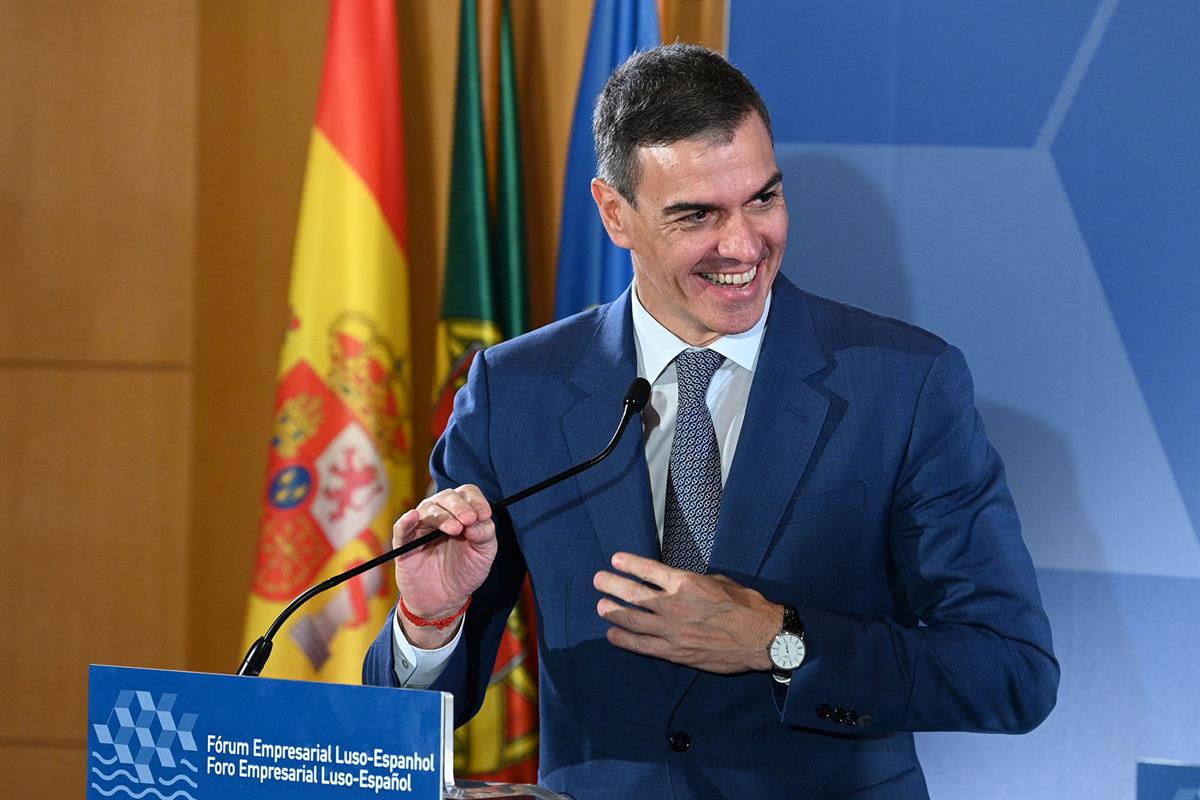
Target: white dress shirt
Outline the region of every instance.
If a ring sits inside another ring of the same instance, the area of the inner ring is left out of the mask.
[[[648,407],[642,413],[644,442],[658,537],[662,541],[668,471],[678,404],[678,387],[674,360],[681,352],[691,349],[709,349],[721,354],[725,359],[712,378],[705,398],[713,421],[721,458],[721,480],[724,487],[735,454],[771,301],[769,295],[762,314],[754,326],[743,333],[722,336],[703,348],[693,348],[658,322],[642,305],[635,291],[631,300],[638,374],[651,383],[652,391]]]
[[[693,348],[662,325],[643,307],[637,295],[636,284],[631,300],[638,375],[651,383],[652,389],[649,403],[642,413],[644,439],[658,539],[662,541],[668,471],[678,400],[675,358],[687,349],[709,349],[721,354],[725,360],[712,378],[706,396],[720,450],[722,486],[726,481],[735,453],[761,345],[771,298],[769,294],[762,314],[754,326],[745,332],[720,337],[703,348]],[[413,646],[404,635],[398,619],[393,617],[393,649],[396,673],[402,687],[426,688],[439,676],[458,643],[464,626],[460,624],[455,637],[443,647],[435,650],[424,650]]]

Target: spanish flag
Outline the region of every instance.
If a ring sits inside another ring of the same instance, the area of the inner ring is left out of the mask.
[[[390,547],[392,521],[414,504],[409,399],[408,290],[402,132],[396,19],[392,0],[332,0],[321,86],[307,164],[289,293],[290,319],[281,355],[255,567],[245,626],[245,647],[261,634],[290,600],[310,585],[367,560]],[[389,571],[379,568],[355,578],[300,609],[277,636],[265,676],[359,683],[363,654],[386,619],[394,591]]]

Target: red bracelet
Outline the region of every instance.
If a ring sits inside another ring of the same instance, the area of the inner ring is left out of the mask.
[[[457,611],[451,615],[440,619],[427,619],[417,615],[407,608],[401,596],[399,603],[399,608],[406,619],[418,627],[433,627],[440,631],[448,627],[464,614],[471,603],[471,597],[469,597],[464,605]]]

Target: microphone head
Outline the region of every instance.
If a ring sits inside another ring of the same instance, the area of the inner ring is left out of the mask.
[[[648,402],[651,394],[651,387],[648,381],[641,377],[637,377],[629,383],[624,398],[624,402],[631,413],[640,412]]]

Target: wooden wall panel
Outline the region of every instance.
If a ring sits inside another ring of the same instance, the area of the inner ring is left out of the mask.
[[[0,359],[138,361],[185,363],[190,357],[195,64],[194,7],[192,0],[38,2],[34,0],[9,0],[0,4],[0,125]]]
[[[192,335],[196,42],[194,0],[79,0],[0,2],[0,454],[0,599],[8,620],[0,668],[0,782],[7,797],[72,798],[83,795],[87,664],[91,661],[183,667],[187,617],[186,592],[187,493],[190,437],[189,373]]]
[[[85,795],[86,750],[83,744],[68,747],[50,746],[33,747],[19,746],[8,746],[0,743],[0,774],[3,780],[4,797],[38,800],[77,800]]]
[[[0,655],[0,751],[15,747],[42,749],[82,745],[86,735],[86,665],[91,662],[176,667],[184,666],[187,614],[185,591],[190,378],[183,372],[16,369],[0,370],[0,500],[6,533],[0,541],[0,607],[5,608],[5,644]]]

